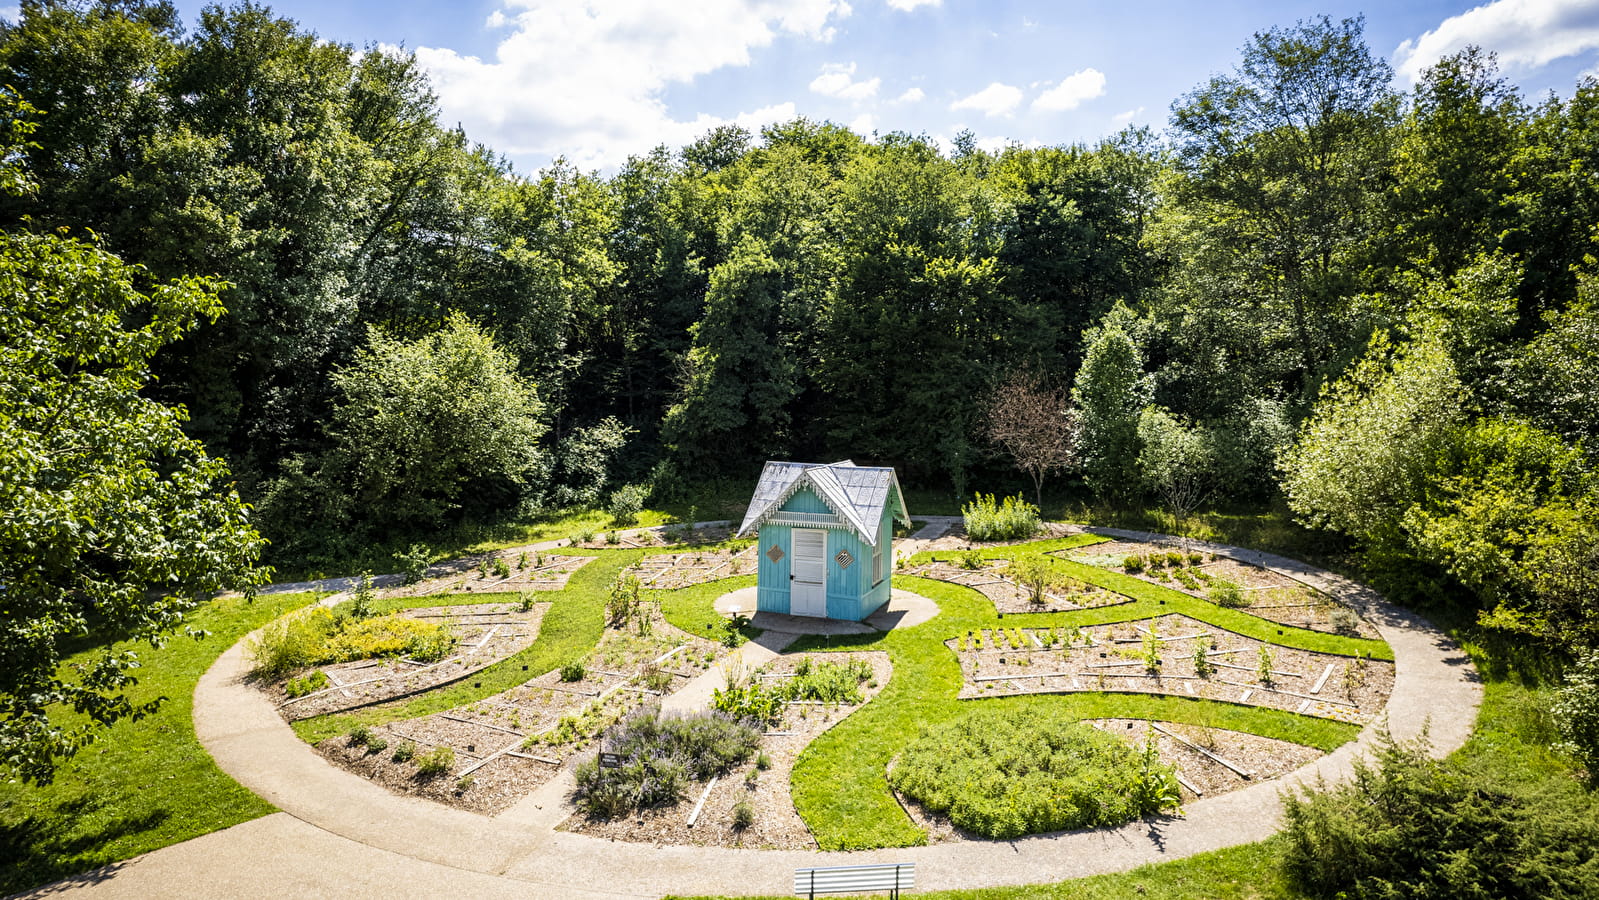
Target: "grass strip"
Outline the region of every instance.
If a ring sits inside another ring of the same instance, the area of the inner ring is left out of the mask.
[[[1275,839],[1200,854],[1167,863],[1150,864],[1125,872],[1071,880],[1052,884],[1007,886],[960,890],[917,892],[917,900],[1126,900],[1131,896],[1144,900],[1300,900],[1305,896],[1288,886],[1277,871],[1278,854]],[[776,895],[766,898],[744,897],[740,900],[779,900],[788,895]],[[733,900],[730,897],[700,897],[692,900]],[[665,900],[690,900],[671,895]]]
[[[1238,634],[1280,646],[1345,656],[1361,655],[1373,659],[1393,661],[1393,651],[1385,641],[1337,635],[1274,622],[1239,610],[1227,609],[1189,594],[1104,568],[1045,555],[1057,571],[1141,602],[1093,609],[1081,613],[1012,615],[1022,624],[1103,624],[1170,613],[1179,613]],[[1020,552],[1043,554],[1101,542],[1106,539],[1096,535],[1086,535],[1097,539],[1060,546],[1073,538],[979,550],[985,559],[1012,559]],[[930,561],[959,562],[964,551],[921,552],[912,558],[912,564]]]
[[[294,729],[303,741],[314,744],[362,724],[371,726],[428,715],[469,704],[504,691],[569,662],[581,660],[596,647],[604,627],[604,610],[610,587],[617,574],[646,555],[645,550],[584,550],[598,558],[574,572],[563,590],[537,593],[537,601],[552,603],[543,618],[537,638],[525,649],[480,671],[472,679],[390,705],[377,706],[349,713],[314,717],[294,723]],[[521,594],[442,595],[416,599],[418,606],[517,601]]]
[[[962,678],[958,659],[942,642],[969,629],[995,626],[999,619],[990,601],[975,590],[947,582],[910,576],[895,576],[895,587],[913,591],[939,603],[940,614],[924,624],[886,634],[800,639],[790,650],[885,650],[890,654],[894,677],[875,699],[814,740],[798,758],[791,778],[795,806],[824,850],[919,845],[927,836],[910,821],[888,788],[885,769],[890,759],[924,727],[959,714],[967,702],[1005,702],[1065,704],[1084,718],[1113,717],[1147,718],[1235,730],[1331,750],[1354,738],[1360,730],[1355,726],[1282,711],[1193,698],[1160,695],[1083,693],[957,701]],[[1006,616],[1006,626],[1098,624],[1140,618],[1171,610],[1148,598],[1130,604],[1071,612]]]
[[[157,697],[168,698],[158,712],[141,720],[120,722],[60,766],[53,784],[41,787],[0,781],[0,895],[6,895],[205,834],[273,812],[274,808],[225,775],[200,745],[194,733],[192,713],[194,685],[219,656],[247,633],[287,612],[313,601],[314,594],[263,595],[250,602],[238,597],[215,599],[195,609],[185,623],[211,633],[199,642],[176,634],[159,650],[144,644],[118,643],[118,649],[136,649],[141,660],[139,683],[127,692],[135,705]],[[94,649],[67,658],[66,665],[85,661]],[[57,710],[65,724],[82,721],[71,713]]]
[[[720,642],[725,637],[724,626],[725,618],[714,609],[715,600],[727,592],[756,585],[756,575],[748,574],[730,577],[673,590],[647,590],[643,596],[647,600],[659,602],[664,616],[669,623],[682,630],[707,639]],[[760,630],[747,628],[743,633],[750,638],[759,636]],[[752,614],[756,611],[752,608],[745,612]]]

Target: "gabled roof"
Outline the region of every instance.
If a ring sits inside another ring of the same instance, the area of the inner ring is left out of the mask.
[[[743,535],[764,523],[777,513],[785,502],[803,487],[809,487],[817,493],[845,525],[868,543],[875,543],[877,528],[885,508],[892,503],[895,517],[910,524],[894,469],[887,467],[861,467],[846,459],[838,463],[823,464],[771,461],[766,463],[738,534]]]

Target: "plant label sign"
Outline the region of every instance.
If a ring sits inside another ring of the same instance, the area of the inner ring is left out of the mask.
[[[622,766],[622,760],[620,754],[609,752],[601,752],[599,755],[599,763],[602,768],[618,768]]]

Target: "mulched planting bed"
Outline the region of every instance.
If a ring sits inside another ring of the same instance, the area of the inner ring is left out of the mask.
[[[517,604],[495,604],[427,607],[400,611],[401,616],[447,625],[459,642],[446,658],[430,664],[401,659],[360,660],[314,667],[306,672],[321,671],[330,679],[330,688],[299,698],[288,698],[280,680],[264,687],[286,719],[293,721],[369,705],[458,680],[522,650],[534,641],[549,603],[536,603],[526,612]]]
[[[892,670],[886,653],[880,652],[807,654],[814,662],[862,659],[872,667],[872,680],[862,684],[862,704],[833,706],[806,704],[789,705],[780,723],[767,730],[760,743],[772,766],[758,772],[753,759],[716,780],[693,828],[686,822],[705,790],[705,783],[691,784],[687,797],[678,804],[608,821],[575,814],[559,827],[564,830],[617,840],[650,843],[778,849],[815,849],[818,845],[794,809],[790,791],[790,777],[795,759],[812,740],[875,696],[888,681]],[[764,666],[755,676],[790,674],[805,654],[783,655]],[[754,823],[742,832],[733,828],[734,807],[742,800],[754,809]],[[751,771],[757,772],[754,783],[747,780]]]
[[[584,535],[577,535],[570,539],[570,546],[581,549],[684,547],[720,543],[732,537],[733,530],[731,526],[709,526],[691,530],[679,524],[629,532],[625,530],[609,531],[596,531],[585,540],[577,540]]]
[[[1156,721],[1153,726],[1161,760],[1176,767],[1181,785],[1183,802],[1187,802],[1236,790],[1279,777],[1314,761],[1324,755],[1321,750],[1294,743],[1221,728]],[[1082,720],[1142,747],[1152,725],[1148,720],[1110,718]],[[1247,773],[1247,778],[1232,767]]]
[[[419,597],[447,593],[476,592],[558,591],[565,588],[571,575],[595,558],[591,556],[562,555],[547,551],[511,550],[452,563],[444,574],[437,574],[439,566],[430,568],[430,577],[411,585],[396,585],[376,590],[378,598]],[[504,574],[495,571],[495,559],[505,562]]]
[[[960,659],[964,679],[959,698],[968,699],[1019,694],[1100,691],[1172,694],[1268,707],[1366,725],[1379,714],[1392,690],[1394,667],[1391,662],[1364,660],[1267,644],[1176,614],[1150,619],[1077,629],[1056,628],[1054,649],[1037,646],[1049,643],[1049,629],[979,629],[946,642]],[[1192,655],[1195,640],[1214,642],[1209,658],[1217,670],[1207,678],[1196,677]],[[1159,675],[1148,674],[1144,660],[1144,642],[1152,623],[1161,641]],[[1264,646],[1272,654],[1273,683],[1258,682],[1258,649]]]
[[[727,648],[688,634],[666,623],[655,604],[645,604],[651,615],[651,635],[639,636],[633,626],[623,630],[607,628],[593,653],[585,660],[583,678],[563,683],[560,671],[545,672],[508,691],[447,712],[370,728],[371,736],[388,744],[377,754],[350,744],[347,734],[329,738],[316,746],[327,758],[397,792],[415,795],[480,813],[493,814],[504,810],[554,777],[577,756],[590,748],[597,733],[643,702],[673,692],[710,666]],[[417,758],[439,746],[452,749],[456,761],[447,774],[432,778],[418,777],[416,761],[393,760],[394,749],[407,742],[415,745]],[[645,671],[653,671],[661,693],[649,687]],[[468,773],[473,781],[463,788],[457,782]],[[472,766],[489,758],[480,769]]]
[[[1006,541],[974,542],[967,537],[963,524],[957,522],[951,526],[944,535],[928,542],[918,549],[929,552],[945,552],[975,548],[982,549],[1056,539],[1082,533],[1081,526],[1058,523],[1045,523],[1037,534],[1026,538]]]
[[[1254,615],[1279,623],[1325,632],[1374,639],[1380,637],[1375,627],[1332,598],[1284,575],[1226,557],[1201,554],[1197,565],[1185,562],[1180,571],[1173,567],[1149,568],[1137,573],[1127,573],[1122,563],[1127,556],[1171,552],[1187,554],[1180,546],[1120,541],[1093,545],[1055,554],[1132,576],[1207,600],[1209,587],[1214,580],[1229,581],[1239,586],[1248,604],[1241,609]]]
[[[727,548],[711,551],[690,550],[678,553],[666,553],[647,556],[626,572],[638,577],[642,588],[670,590],[691,586],[719,579],[757,572],[756,545],[752,544],[738,549]]]
[[[1131,598],[1087,584],[1071,588],[1055,587],[1046,593],[1046,602],[1040,605],[1031,602],[1029,590],[1001,574],[1008,563],[1004,560],[989,560],[981,569],[968,569],[956,563],[939,561],[902,569],[901,573],[946,581],[972,588],[989,598],[999,613],[1055,612],[1113,605],[1132,602]]]

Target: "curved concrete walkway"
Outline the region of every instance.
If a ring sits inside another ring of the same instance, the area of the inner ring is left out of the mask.
[[[333,766],[296,738],[262,694],[242,682],[247,667],[241,643],[225,653],[200,681],[195,694],[195,727],[200,740],[226,772],[285,812],[128,861],[93,885],[96,895],[161,896],[225,893],[239,898],[337,894],[342,897],[437,896],[441,893],[552,898],[657,897],[663,894],[789,894],[795,867],[887,861],[916,862],[919,887],[929,890],[1046,882],[1117,871],[1265,838],[1279,827],[1280,793],[1285,787],[1348,777],[1352,762],[1373,744],[1377,730],[1368,727],[1357,740],[1281,779],[1190,804],[1183,817],[1138,822],[1110,831],[1071,832],[1004,842],[969,842],[855,853],[744,850],[623,843],[559,832],[527,814],[489,818],[398,795]],[[1299,562],[1249,550],[1192,542],[1193,546],[1270,568],[1355,604],[1395,650],[1396,678],[1387,713],[1393,735],[1406,740],[1428,728],[1436,755],[1446,755],[1469,737],[1482,691],[1465,653],[1425,620],[1390,605],[1362,586]],[[1107,529],[1089,529],[1108,536],[1172,541],[1176,538]]]

